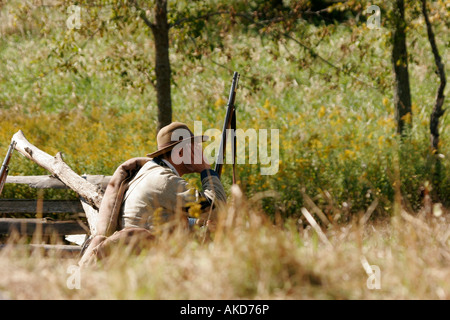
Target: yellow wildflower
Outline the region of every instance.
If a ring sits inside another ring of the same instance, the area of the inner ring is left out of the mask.
[[[195,202],[191,202],[187,204],[188,208],[188,213],[190,217],[199,218],[202,212],[201,209],[201,204]]]
[[[355,158],[354,157],[356,153],[355,152],[355,151],[347,149],[344,151],[344,155],[345,159]]]
[[[323,104],[319,110],[318,115],[319,118],[321,118],[325,115],[326,111],[325,105],[324,107]]]
[[[409,123],[407,124],[411,123],[412,118],[411,117],[411,113],[408,113],[402,117],[402,121],[403,120],[406,122],[404,123]]]
[[[224,106],[226,103],[226,101],[220,97],[215,101],[214,106],[217,108]]]
[[[378,139],[378,144],[379,148],[382,148],[384,144],[384,140],[385,138],[384,136],[380,136]]]

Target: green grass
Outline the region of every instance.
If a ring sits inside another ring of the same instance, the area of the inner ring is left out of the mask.
[[[233,69],[242,73],[236,102],[238,110],[238,127],[245,129],[280,129],[280,171],[274,176],[260,176],[258,165],[238,165],[240,185],[249,197],[267,189],[280,192],[279,200],[264,199],[263,209],[270,214],[278,212],[285,216],[298,215],[303,201],[300,190],[304,188],[325,211],[328,205],[325,194],[329,194],[338,209],[345,211],[342,204],[347,203],[350,215],[365,210],[376,199],[381,200],[376,212],[380,216],[392,214],[394,176],[399,170],[403,195],[416,211],[421,205],[420,190],[431,177],[428,124],[437,85],[434,64],[423,24],[418,19],[408,35],[411,85],[413,100],[412,129],[405,143],[398,142],[395,131],[389,37],[388,29],[368,30],[363,23],[349,22],[315,26],[301,21],[291,35],[313,49],[322,57],[340,68],[341,72],[311,55],[294,41],[284,38],[274,43],[270,37],[249,33],[232,32],[224,36],[224,48],[218,47],[198,59],[191,59],[188,54],[192,48],[173,41],[171,51],[173,78],[172,95],[174,120],[187,122],[192,128],[194,120],[202,120],[204,130],[211,128],[221,129],[225,111],[222,101],[226,101]],[[95,28],[70,31],[65,27],[65,16],[59,8],[25,14],[15,24],[6,25],[0,43],[0,100],[2,123],[0,144],[5,152],[11,136],[21,128],[33,144],[50,153],[63,152],[68,163],[79,173],[111,174],[120,163],[132,156],[141,156],[155,148],[156,124],[156,95],[150,80],[153,75],[153,48],[151,34],[141,22],[122,23],[104,33],[95,33]],[[441,119],[441,152],[444,156],[440,200],[447,205],[450,189],[448,151],[448,114]],[[41,169],[16,155],[11,165],[11,174],[33,174]],[[443,23],[435,22],[435,28],[443,61],[447,61],[449,54],[445,47],[447,28]],[[231,183],[230,171],[226,167],[223,181],[228,189]],[[2,14],[7,14],[12,4],[2,8]],[[13,191],[6,188],[4,196],[13,196]],[[171,35],[174,40],[180,31],[174,30]],[[393,165],[399,155],[398,166]]]

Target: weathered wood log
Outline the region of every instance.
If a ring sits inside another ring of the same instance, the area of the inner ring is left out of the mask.
[[[78,200],[46,200],[42,202],[43,205],[41,210],[43,214],[54,213],[80,213],[85,212],[81,202]],[[38,200],[19,199],[0,199],[0,213],[37,213]]]
[[[78,234],[76,235],[65,235],[64,239],[69,242],[75,244],[79,246],[83,246],[88,236],[87,234]]]
[[[88,229],[85,225],[84,227],[81,222],[73,221],[49,221],[45,219],[26,219],[4,218],[0,218],[0,234],[11,234],[14,230],[18,232],[23,235],[34,235],[37,229],[39,229],[42,235],[50,235],[57,234],[62,235],[85,234]]]
[[[86,215],[86,217],[90,216],[90,220],[88,220],[91,233],[91,235],[95,235],[97,232],[98,211],[98,210],[94,208],[89,204],[88,204],[82,197],[80,202],[84,211]]]
[[[101,203],[104,193],[101,187],[95,185],[89,182],[76,173],[63,161],[61,153],[59,151],[54,157],[42,151],[30,143],[25,137],[22,131],[20,129],[13,137],[12,139],[17,142],[15,148],[18,152],[47,170],[53,175],[74,191],[80,196],[92,207],[96,210],[86,214],[91,231],[94,226],[96,216],[92,216],[92,212],[97,213]]]
[[[40,175],[38,176],[7,176],[6,183],[15,184],[28,184],[31,188],[46,189],[68,189],[69,187],[62,182],[57,178],[52,176],[44,175]],[[105,190],[111,177],[112,176],[96,175],[83,175],[82,177],[92,184],[100,186],[104,190]]]

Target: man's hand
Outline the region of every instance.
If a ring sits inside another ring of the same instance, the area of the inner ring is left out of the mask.
[[[202,227],[202,226],[206,226],[207,227],[209,231],[214,232],[216,231],[217,224],[216,221],[212,220],[206,220],[206,221],[203,219],[197,219],[195,224]]]

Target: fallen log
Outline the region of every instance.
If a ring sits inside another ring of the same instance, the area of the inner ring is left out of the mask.
[[[12,140],[16,141],[15,149],[24,156],[50,172],[55,177],[83,198],[84,202],[94,209],[86,213],[90,229],[92,234],[95,234],[95,228],[97,217],[98,209],[100,206],[104,193],[101,187],[93,184],[89,182],[76,173],[63,161],[61,153],[59,151],[54,157],[37,148],[28,141],[20,129],[13,137]]]

